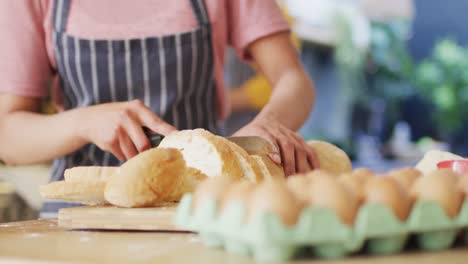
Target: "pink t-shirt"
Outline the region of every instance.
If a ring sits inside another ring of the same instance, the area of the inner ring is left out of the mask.
[[[32,97],[43,97],[48,94],[47,85],[49,80],[58,78],[52,40],[52,0],[0,0],[0,92]],[[189,0],[81,0],[72,2],[66,31],[74,36],[92,39],[124,39],[166,35],[189,30],[196,27],[197,23]],[[215,76],[217,85],[218,103],[221,107],[218,116],[223,119],[229,111],[223,79],[224,53],[227,45],[231,45],[242,58],[249,58],[245,48],[258,38],[289,29],[287,24],[274,0],[205,0],[212,25],[215,69]],[[56,81],[52,91],[56,101],[61,106],[60,90]]]

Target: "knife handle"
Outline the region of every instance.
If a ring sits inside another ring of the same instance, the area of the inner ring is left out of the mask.
[[[164,137],[164,136],[153,132],[149,129],[145,127],[143,127],[144,132],[146,136],[147,136],[150,141],[151,145],[153,148],[158,146]]]

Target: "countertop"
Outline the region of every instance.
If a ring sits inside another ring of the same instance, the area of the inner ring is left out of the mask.
[[[219,250],[205,248],[196,234],[188,233],[146,232],[119,232],[67,231],[57,226],[56,220],[31,220],[33,221],[16,222],[0,224],[0,263],[120,263],[225,263],[255,263],[254,259],[229,254]],[[392,263],[406,264],[467,263],[468,251],[465,247],[452,250],[432,253],[425,253],[415,252],[392,256],[382,257],[357,256],[340,260],[324,261],[313,259],[296,260],[292,263],[352,264],[361,263],[383,264]]]

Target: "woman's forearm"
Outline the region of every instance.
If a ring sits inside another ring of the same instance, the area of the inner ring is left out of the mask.
[[[8,164],[15,165],[20,165],[38,163],[52,160],[52,159],[63,156],[78,149],[87,143],[79,135],[79,130],[80,123],[77,117],[77,110],[73,110],[53,115],[46,115],[24,111],[17,111],[0,115],[0,159]]]
[[[263,118],[267,119],[271,118],[275,119],[287,127],[293,130],[298,130],[304,123],[310,114],[315,100],[315,91],[312,82],[306,73],[301,68],[297,68],[287,71],[282,74],[274,85],[273,91],[269,102],[258,115],[257,118]]]

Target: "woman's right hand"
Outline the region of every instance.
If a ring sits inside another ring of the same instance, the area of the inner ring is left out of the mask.
[[[92,106],[77,110],[79,122],[82,124],[79,134],[86,142],[95,144],[101,149],[105,151],[110,152],[117,157],[121,161],[129,159],[141,152],[150,148],[151,144],[143,129],[145,127],[158,134],[165,135],[177,129],[165,122],[160,118],[139,100],[132,100],[134,101],[109,103]]]

